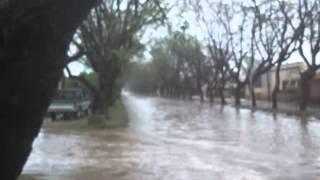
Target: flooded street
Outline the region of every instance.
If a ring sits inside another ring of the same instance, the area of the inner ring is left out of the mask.
[[[124,98],[130,118],[129,127],[121,129],[83,132],[52,132],[43,130],[34,145],[34,150],[25,168],[24,174],[32,175],[39,179],[59,180],[63,179],[70,180],[182,180],[262,180],[266,179],[283,180],[313,180],[320,179],[320,121],[311,118],[307,121],[297,117],[282,115],[275,116],[270,113],[243,109],[237,110],[230,106],[222,107],[218,105],[202,104],[191,101],[183,101],[155,98],[135,97],[127,94]]]

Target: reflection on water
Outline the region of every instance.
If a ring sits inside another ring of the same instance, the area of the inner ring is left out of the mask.
[[[273,115],[265,112],[236,109],[227,106],[223,107],[218,105],[202,104],[190,101],[180,101],[157,98],[146,98],[127,95],[124,98],[131,120],[129,129],[77,134],[43,132],[35,144],[35,149],[25,169],[25,174],[38,174],[39,179],[47,179],[114,180],[118,179],[123,180],[197,180],[228,179],[243,180],[282,179],[295,180],[306,179],[317,180],[320,175],[320,122],[316,120],[309,120],[281,115]]]

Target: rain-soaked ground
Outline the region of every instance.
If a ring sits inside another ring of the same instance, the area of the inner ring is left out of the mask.
[[[218,105],[201,104],[197,102],[172,100],[156,98],[135,97],[127,94],[124,99],[130,115],[130,124],[129,128],[97,132],[80,132],[76,133],[43,131],[34,145],[34,150],[25,168],[24,174],[36,175],[37,179],[64,180],[216,180],[260,180],[264,179],[287,180],[313,180],[320,179],[320,121],[315,119],[301,120],[301,118],[283,115],[276,116],[266,112],[243,110],[237,110],[230,106],[222,107]]]

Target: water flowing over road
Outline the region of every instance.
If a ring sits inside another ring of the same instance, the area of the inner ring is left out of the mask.
[[[229,106],[222,107],[218,105],[202,104],[192,101],[172,100],[156,98],[137,97],[127,94],[124,99],[130,118],[130,123],[128,128],[112,130],[106,130],[102,132],[62,133],[44,131],[40,135],[34,145],[34,150],[25,169],[24,174],[34,174],[40,179],[61,180],[59,179],[72,180],[216,180],[270,180],[315,180],[320,179],[320,121],[310,118],[308,120],[284,115],[275,115],[265,112],[246,110],[242,109],[238,110]]]

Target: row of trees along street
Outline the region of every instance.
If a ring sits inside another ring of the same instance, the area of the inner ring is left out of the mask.
[[[188,1],[188,8],[196,15],[196,19],[205,35],[205,40],[199,41],[196,36],[189,35],[186,31],[189,25],[187,22],[182,26],[180,31],[169,33],[168,37],[155,41],[151,53],[152,57],[150,62],[142,64],[138,63],[133,64],[134,68],[130,73],[128,82],[128,88],[137,93],[157,94],[182,98],[191,97],[193,93],[199,94],[202,102],[204,98],[203,88],[205,84],[211,101],[218,95],[222,104],[226,103],[225,97],[226,85],[233,84],[234,105],[240,106],[241,93],[247,86],[250,91],[253,108],[257,106],[256,95],[254,87],[259,78],[275,68],[275,85],[271,92],[272,98],[272,105],[274,109],[278,108],[278,97],[280,82],[280,71],[283,64],[289,61],[291,56],[295,53],[306,65],[306,70],[301,73],[300,83],[301,87],[300,100],[300,110],[306,110],[309,98],[310,81],[315,77],[316,71],[320,68],[320,64],[317,58],[320,48],[320,2],[316,0],[300,0],[296,2],[275,0],[267,1],[254,0],[245,4],[235,1],[229,3],[205,1]]]

